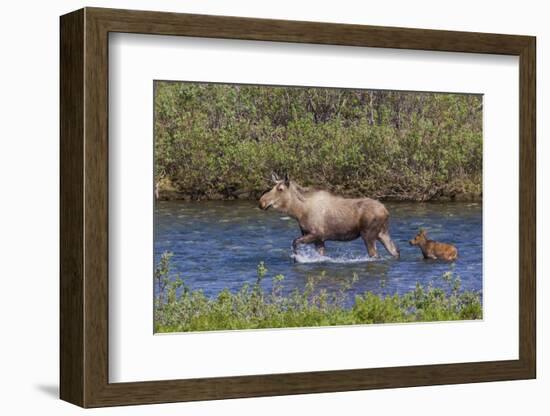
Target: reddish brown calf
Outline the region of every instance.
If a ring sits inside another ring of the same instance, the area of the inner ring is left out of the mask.
[[[425,230],[421,230],[414,239],[410,240],[409,244],[413,246],[419,246],[425,259],[439,259],[448,261],[452,261],[456,260],[458,256],[458,252],[456,247],[450,244],[433,241],[428,239]]]

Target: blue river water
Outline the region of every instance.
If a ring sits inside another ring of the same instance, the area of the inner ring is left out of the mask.
[[[302,247],[296,257],[292,254],[291,241],[301,234],[296,221],[273,210],[261,211],[255,201],[212,201],[198,202],[176,201],[158,201],[155,208],[155,264],[164,251],[172,252],[172,270],[180,275],[192,290],[201,289],[208,296],[215,296],[225,288],[235,292],[245,283],[253,284],[256,280],[258,264],[263,261],[268,270],[262,284],[268,289],[271,285],[271,278],[282,273],[284,293],[304,288],[309,277],[315,277],[319,288],[337,290],[356,273],[356,278],[350,290],[350,297],[369,291],[379,294],[401,294],[413,290],[417,282],[446,288],[441,276],[450,270],[460,277],[463,290],[482,291],[482,203],[460,202],[430,203],[385,203],[391,215],[390,234],[401,250],[400,260],[392,259],[380,243],[376,244],[381,258],[373,259],[368,257],[363,241],[359,239],[351,242],[326,242],[326,257],[320,257],[312,247]],[[418,247],[409,246],[408,242],[420,228],[425,228],[430,239],[454,244],[458,248],[459,258],[452,263],[424,259]]]

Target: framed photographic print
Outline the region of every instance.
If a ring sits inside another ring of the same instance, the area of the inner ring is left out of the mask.
[[[61,216],[60,395],[63,400],[87,407],[311,393],[535,378],[536,372],[535,293],[535,37],[90,8],[61,16]]]

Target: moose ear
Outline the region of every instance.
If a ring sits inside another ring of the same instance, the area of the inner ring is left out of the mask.
[[[284,180],[285,185],[288,186],[289,186],[290,181],[288,173],[285,173]]]
[[[273,182],[278,182],[280,180],[278,176],[275,172],[272,172],[271,178]]]

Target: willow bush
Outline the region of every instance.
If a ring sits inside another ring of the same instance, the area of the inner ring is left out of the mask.
[[[174,82],[155,82],[155,155],[156,177],[162,195],[180,198],[204,199],[255,198],[269,186],[267,179],[272,171],[289,173],[291,177],[302,184],[325,188],[348,195],[366,195],[383,199],[412,200],[429,200],[462,196],[480,198],[482,174],[482,98],[478,95],[355,90],[316,88],[255,86]]]

